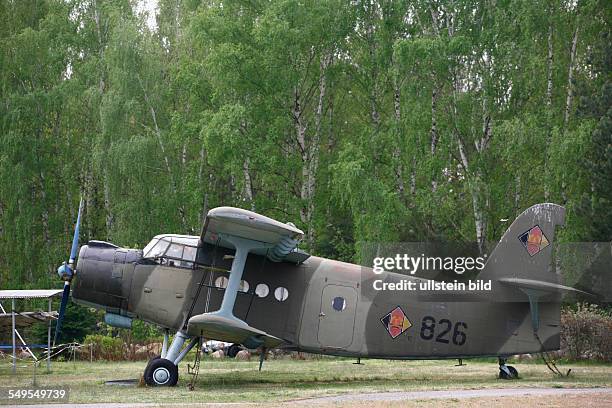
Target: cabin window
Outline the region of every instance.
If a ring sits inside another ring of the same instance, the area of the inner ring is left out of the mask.
[[[260,298],[265,298],[269,293],[269,288],[266,284],[262,283],[261,283],[257,285],[255,289],[255,294]]]
[[[335,297],[332,301],[332,308],[337,311],[341,312],[341,311],[345,310],[346,306],[346,300],[342,297]]]
[[[241,280],[239,288],[239,291],[247,293],[249,289],[249,285],[247,281],[243,280]]]
[[[215,281],[215,287],[219,288],[223,288],[223,289],[227,288],[228,280],[228,278],[224,276],[219,276]]]
[[[287,289],[283,287],[277,287],[274,293],[275,297],[278,301],[284,301],[288,298],[289,294]]]
[[[192,262],[195,261],[197,253],[197,247],[186,246],[184,247],[183,256],[183,260]]]

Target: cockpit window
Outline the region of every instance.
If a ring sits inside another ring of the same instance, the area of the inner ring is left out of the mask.
[[[183,237],[173,237],[166,237],[154,238],[143,250],[143,257],[155,260],[158,264],[186,268],[193,268],[194,263],[197,255],[197,239],[191,239]]]
[[[155,244],[149,252],[143,251],[144,255],[144,257],[149,258],[155,258],[163,255],[166,251],[166,247],[171,243],[163,239],[161,239]]]
[[[149,242],[145,248],[143,248],[143,255],[146,257],[150,250],[158,243],[159,239],[155,238]]]
[[[172,243],[166,252],[166,256],[173,258],[179,259],[182,258],[183,250],[183,245],[178,244],[176,243]]]

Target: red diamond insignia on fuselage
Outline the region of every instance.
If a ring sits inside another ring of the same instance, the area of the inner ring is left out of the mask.
[[[400,335],[413,325],[408,319],[406,315],[399,305],[395,308],[386,315],[380,319],[382,323],[385,327],[390,336],[394,339]]]

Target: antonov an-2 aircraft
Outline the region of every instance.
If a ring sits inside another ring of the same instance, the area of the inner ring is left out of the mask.
[[[506,364],[506,358],[513,354],[558,350],[560,341],[560,292],[574,289],[560,285],[551,260],[556,226],[564,223],[564,208],[554,204],[540,204],[527,209],[513,222],[489,257],[478,278],[493,281],[492,293],[463,293],[439,298],[406,291],[371,291],[373,279],[389,282],[418,278],[390,272],[375,275],[370,268],[309,255],[296,247],[304,233],[290,223],[283,223],[250,211],[229,207],[209,210],[200,236],[158,235],[142,250],[122,248],[107,242],[91,241],[81,247],[75,269],[81,211],[81,202],[69,261],[58,268],[59,276],[66,282],[55,335],[60,331],[72,279],[77,276],[71,296],[76,303],[104,310],[106,322],[117,327],[130,327],[133,319],[141,319],[164,328],[166,335],[160,356],[149,361],[144,373],[146,384],[153,386],[175,386],[178,380],[178,364],[202,338],[233,343],[250,349],[282,347],[305,352],[362,358],[399,359],[465,358],[475,356],[498,356],[501,378],[517,378],[517,370]],[[168,331],[176,332],[170,345]]]

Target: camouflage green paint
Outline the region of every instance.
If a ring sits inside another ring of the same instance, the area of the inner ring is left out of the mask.
[[[551,204],[542,204],[530,208],[515,220],[491,255],[479,278],[493,280],[492,293],[465,293],[459,294],[388,291],[375,292],[371,288],[373,279],[382,279],[388,282],[417,278],[391,273],[374,276],[370,268],[312,256],[300,265],[285,262],[275,263],[262,256],[249,254],[243,276],[250,286],[249,293],[239,293],[233,313],[251,326],[285,340],[284,347],[317,353],[391,359],[414,359],[487,355],[498,356],[540,351],[541,347],[534,335],[527,296],[516,286],[501,282],[501,278],[520,278],[558,284],[558,278],[551,264],[553,246],[549,245],[532,257],[517,238],[537,224],[550,241],[554,240],[555,226],[564,224],[564,208]],[[112,247],[83,246],[77,266],[78,273],[72,296],[78,302],[143,319],[169,329],[178,330],[184,327],[199,284],[204,282],[192,315],[218,310],[225,290],[211,286],[219,276],[226,276],[231,264],[231,250],[206,244],[201,248],[204,266],[193,269],[164,266],[142,259],[140,252]],[[547,350],[559,349],[560,293],[545,293],[539,305],[540,323],[538,332]],[[412,325],[393,339],[381,319],[398,305]],[[260,282],[269,286],[269,294],[262,299],[252,293]],[[273,296],[277,287],[287,288],[289,295],[286,301],[279,301]],[[332,306],[335,297],[342,297],[345,302],[339,311]]]

